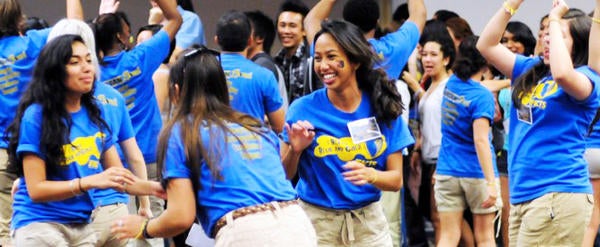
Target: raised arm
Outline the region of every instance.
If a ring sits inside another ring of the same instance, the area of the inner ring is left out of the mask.
[[[427,19],[427,11],[423,0],[408,0],[408,4],[409,16],[408,20],[414,22],[417,26],[419,28],[419,32],[422,33],[425,23]]]
[[[306,37],[309,44],[313,43],[315,35],[320,31],[321,27],[321,22],[327,19],[332,10],[332,9],[335,4],[336,0],[321,0],[314,6],[306,16],[304,20],[304,29],[306,33]]]
[[[600,0],[596,0],[596,5],[592,19],[592,23],[589,40],[589,55],[588,66],[597,72],[600,72],[600,43],[597,41],[600,40]]]
[[[180,27],[182,23],[182,18],[177,9],[177,5],[175,0],[156,0],[157,4],[162,11],[165,19],[167,21],[163,28],[167,32],[169,36],[170,40],[173,40]]]
[[[66,3],[66,15],[68,19],[74,19],[83,20],[84,18],[83,9],[81,4],[81,0],[67,0]]]
[[[585,75],[576,71],[572,61],[570,52],[567,48],[563,34],[563,27],[567,22],[560,19],[568,12],[569,8],[563,0],[553,0],[553,7],[549,15],[549,62],[552,76],[555,82],[561,86],[564,91],[572,97],[578,100],[585,100],[591,93],[593,88],[591,83]],[[573,46],[578,44],[572,44]]]
[[[524,0],[507,0],[499,10],[494,15],[489,21],[482,32],[477,44],[478,49],[488,62],[498,69],[501,73],[510,78],[512,78],[512,72],[514,65],[516,55],[500,43],[501,38],[511,17],[519,7]]]

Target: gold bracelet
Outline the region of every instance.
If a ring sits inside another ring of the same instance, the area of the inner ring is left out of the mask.
[[[518,10],[509,5],[507,1],[506,0],[503,4],[503,7],[506,12],[511,16],[513,16],[516,12]]]
[[[370,184],[374,184],[377,180],[378,178],[378,174],[376,169],[375,168],[371,168],[373,169],[373,175],[370,177],[372,178],[369,182]]]
[[[591,17],[592,22],[595,23],[600,24],[600,19],[598,18]]]
[[[144,229],[145,229],[147,224],[149,220],[150,219],[145,219],[139,230],[138,234],[133,238],[136,239],[141,239],[143,235]]]

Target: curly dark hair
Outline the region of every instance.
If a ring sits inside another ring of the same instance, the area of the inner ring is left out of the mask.
[[[27,108],[34,104],[40,105],[42,112],[40,143],[41,151],[44,155],[44,159],[47,171],[51,174],[57,172],[59,167],[65,162],[65,158],[62,146],[69,143],[70,127],[72,123],[71,117],[65,106],[66,96],[68,90],[64,84],[67,77],[66,67],[72,55],[72,44],[79,42],[84,43],[81,37],[77,35],[64,35],[58,37],[46,44],[37,60],[31,83],[21,97],[15,119],[7,129],[9,141],[8,151],[9,157],[9,169],[19,176],[23,175],[22,157],[17,156],[17,150],[23,116]],[[110,130],[107,124],[101,117],[101,113],[93,95],[94,89],[81,96],[81,105],[87,109],[87,113],[92,122],[101,129]]]

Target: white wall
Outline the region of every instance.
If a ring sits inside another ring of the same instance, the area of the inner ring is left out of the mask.
[[[425,0],[425,4],[428,10],[428,17],[431,18],[436,11],[440,9],[447,9],[455,12],[468,21],[476,35],[480,33],[489,19],[496,11],[502,7],[503,0]],[[539,21],[541,17],[548,13],[551,8],[552,1],[548,0],[526,0],[511,20],[522,21],[530,27],[535,36],[539,27]],[[591,12],[595,5],[595,1],[573,0],[567,0],[567,4],[573,8],[578,8],[587,13]],[[395,6],[407,1],[405,0],[392,0]]]

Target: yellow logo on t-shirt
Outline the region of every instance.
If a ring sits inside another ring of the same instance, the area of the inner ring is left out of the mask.
[[[105,134],[101,132],[97,132],[94,136],[81,137],[77,137],[69,144],[63,145],[63,152],[65,156],[65,162],[62,166],[68,166],[74,162],[81,166],[87,166],[92,169],[97,169],[99,164],[100,156],[101,156],[99,148],[96,141],[99,138],[104,138]],[[92,159],[93,156],[96,159]]]
[[[527,93],[521,97],[521,101],[522,105],[527,106],[534,108],[545,109],[547,105],[546,101],[544,99],[556,93],[558,89],[558,85],[554,80],[550,80],[539,84],[531,91]]]
[[[314,150],[315,156],[321,158],[331,155],[337,155],[339,159],[346,162],[356,160],[357,155],[361,155],[367,160],[358,160],[370,166],[375,166],[376,164],[371,160],[373,160],[382,155],[387,148],[387,143],[384,136],[381,138],[370,141],[357,144],[353,142],[351,137],[346,137],[338,138],[327,135],[323,135],[317,138],[317,145]]]

